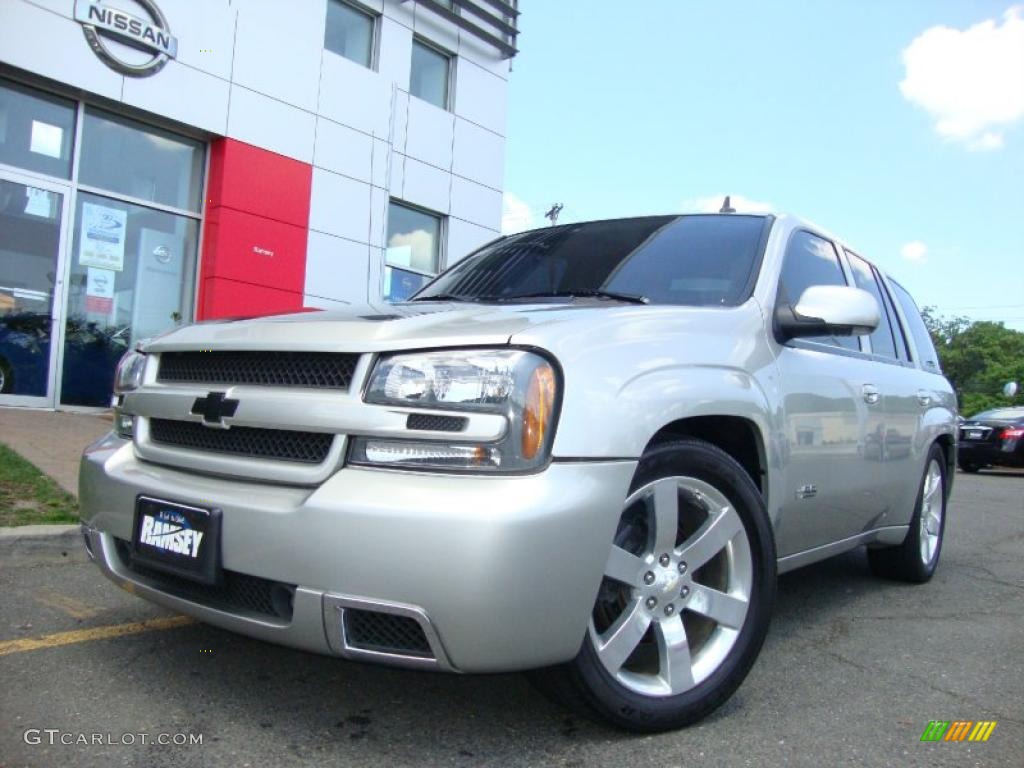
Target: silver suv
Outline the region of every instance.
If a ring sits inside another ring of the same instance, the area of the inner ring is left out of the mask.
[[[865,544],[873,570],[886,577],[924,583],[938,564],[956,453],[955,402],[917,308],[906,291],[836,238],[797,218],[722,214],[635,218],[551,227],[499,239],[454,265],[402,305],[190,325],[143,345],[120,362],[116,382],[116,429],[84,453],[80,486],[86,548],[104,574],[134,594],[218,626],[272,642],[355,660],[465,673],[529,670],[546,692],[624,728],[653,731],[692,723],[729,698],[753,664],[768,630],[778,574]]]

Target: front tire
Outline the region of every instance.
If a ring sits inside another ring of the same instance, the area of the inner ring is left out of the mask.
[[[691,438],[657,446],[642,457],[627,498],[583,646],[574,661],[533,675],[543,690],[611,724],[633,731],[652,732],[678,728],[701,719],[728,699],[743,681],[754,662],[766,636],[776,592],[776,557],[773,536],[762,495],[748,474],[733,458],[709,443]]]
[[[908,533],[902,544],[889,547],[867,549],[869,564],[875,575],[885,578],[915,583],[924,583],[931,579],[937,567],[943,541],[946,519],[947,493],[945,456],[940,446],[932,445],[928,457],[916,500],[914,515],[911,519]]]

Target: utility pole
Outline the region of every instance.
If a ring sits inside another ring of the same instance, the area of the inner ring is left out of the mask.
[[[553,204],[548,212],[544,214],[544,217],[550,220],[550,225],[553,226],[557,224],[557,220],[560,213],[564,206],[560,203]]]

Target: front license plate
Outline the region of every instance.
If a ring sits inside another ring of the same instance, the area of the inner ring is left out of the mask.
[[[220,545],[221,511],[217,509],[196,507],[143,496],[137,498],[133,532],[133,559],[147,566],[206,584],[217,584],[220,579]]]

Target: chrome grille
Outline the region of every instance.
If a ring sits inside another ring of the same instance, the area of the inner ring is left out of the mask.
[[[321,352],[254,351],[172,351],[161,353],[157,378],[160,383],[181,383],[228,386],[238,384],[263,386],[298,387],[348,390],[360,355],[356,354]]]
[[[153,418],[149,423],[150,439],[155,443],[195,450],[231,454],[241,456],[314,464],[323,463],[330,450],[335,435],[326,433],[258,428],[238,426],[227,429],[211,428],[195,422]]]

